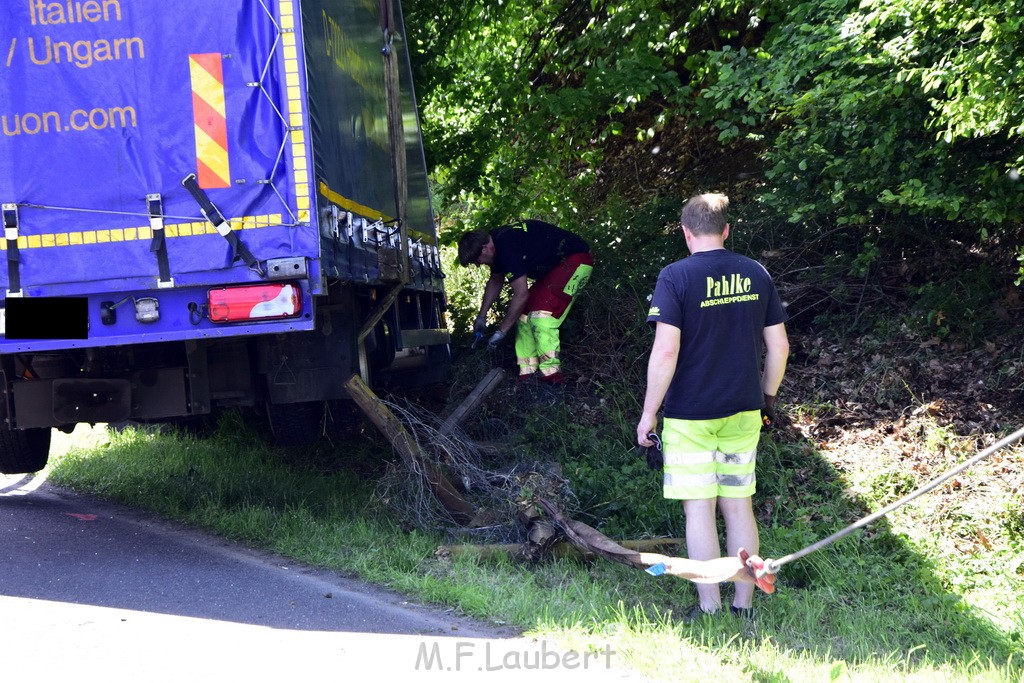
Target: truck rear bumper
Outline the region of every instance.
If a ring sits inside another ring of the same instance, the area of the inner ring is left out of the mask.
[[[206,312],[209,287],[191,287],[177,289],[98,294],[76,297],[52,297],[8,299],[6,305],[12,310],[0,309],[0,354],[27,353],[73,349],[120,346],[143,343],[212,339],[310,330],[314,328],[313,301],[307,283],[301,281],[301,314],[287,319],[224,323],[212,322]],[[11,319],[16,311],[22,321]]]

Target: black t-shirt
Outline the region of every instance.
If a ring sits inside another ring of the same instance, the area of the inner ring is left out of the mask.
[[[575,234],[548,223],[537,220],[525,220],[498,227],[489,233],[495,245],[495,261],[491,268],[492,272],[507,274],[510,282],[524,275],[531,279],[540,279],[565,259],[573,254],[589,252],[589,247],[585,241]]]
[[[763,396],[760,384],[764,328],[785,322],[788,318],[769,274],[758,262],[724,249],[697,253],[667,266],[660,272],[647,321],[673,325],[681,330],[680,349],[674,377],[664,400],[664,415],[669,418],[698,420],[715,419],[763,407]]]

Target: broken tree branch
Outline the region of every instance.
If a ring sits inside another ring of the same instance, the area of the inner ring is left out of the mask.
[[[358,375],[353,375],[344,385],[349,394],[364,413],[392,444],[411,473],[422,476],[438,500],[456,523],[469,526],[477,516],[474,507],[462,497],[444,474],[433,464],[424,457],[416,441],[389,409],[384,405]]]

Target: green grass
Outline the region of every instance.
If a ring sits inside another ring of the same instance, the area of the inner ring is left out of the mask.
[[[652,578],[643,572],[604,562],[587,565],[565,559],[529,566],[512,561],[438,556],[434,550],[453,539],[433,533],[403,529],[373,495],[387,445],[372,439],[321,449],[299,465],[284,463],[280,454],[264,446],[238,415],[231,415],[209,441],[130,430],[53,458],[48,474],[53,483],[143,508],[312,565],[338,570],[486,620],[510,624],[577,649],[613,647],[621,663],[663,680],[692,681],[710,678],[762,681],[1020,681],[1024,675],[1020,514],[1019,502],[984,495],[956,507],[948,500],[922,498],[870,528],[784,567],[775,596],[759,596],[755,624],[724,616],[688,626],[676,617],[696,599],[691,583],[669,577]],[[862,468],[835,462],[806,443],[782,443],[766,439],[759,460],[760,491],[755,502],[762,524],[762,548],[773,558],[795,551],[896,498],[918,483],[892,462],[865,463]],[[647,481],[619,495],[601,495],[595,482],[603,476],[630,481],[648,476],[614,432],[562,430],[556,443],[539,443],[577,465],[565,473],[595,490],[580,499],[584,515],[604,511],[616,535],[677,525],[679,516],[673,505],[657,499],[637,502],[642,515],[661,510],[657,523],[642,519],[628,505],[628,498],[656,491]],[[943,454],[955,461],[955,439],[942,433]],[[988,541],[965,550],[961,541],[981,532]],[[1020,466],[1020,450],[1009,459]]]

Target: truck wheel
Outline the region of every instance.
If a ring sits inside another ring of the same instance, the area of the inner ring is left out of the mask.
[[[35,428],[20,430],[12,430],[5,428],[0,428],[0,473],[7,474],[33,473],[43,469],[47,465],[51,436],[51,430],[47,428]]]
[[[321,432],[321,422],[324,412],[324,405],[323,401],[304,402],[283,404],[275,404],[267,403],[267,417],[273,437],[274,444],[280,447],[292,447],[309,445],[317,440]]]

